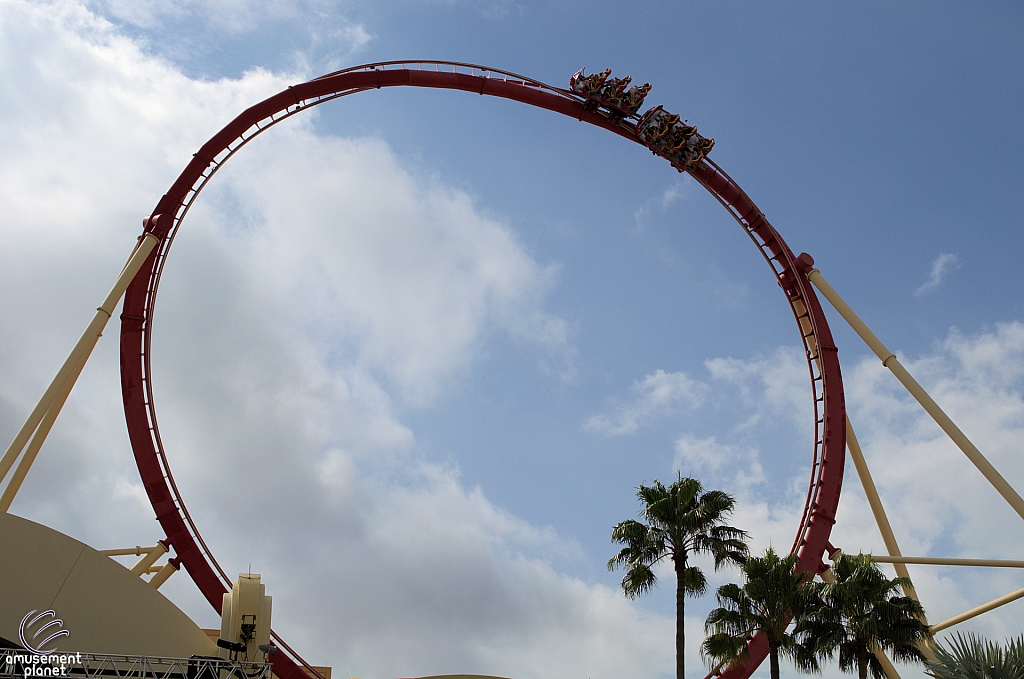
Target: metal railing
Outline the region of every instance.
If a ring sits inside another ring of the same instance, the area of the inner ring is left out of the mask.
[[[189,658],[175,658],[84,653],[67,653],[55,652],[44,656],[20,649],[0,649],[0,678],[69,677],[97,677],[121,679],[272,679],[272,665],[268,662],[246,661],[234,661],[212,656],[193,656]]]

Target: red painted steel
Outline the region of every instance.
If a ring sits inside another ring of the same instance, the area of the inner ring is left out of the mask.
[[[384,62],[340,71],[289,88],[245,110],[202,146],[159,202],[145,228],[162,240],[127,290],[123,305],[120,349],[123,400],[130,439],[144,486],[158,519],[179,560],[216,611],[221,612],[221,598],[231,582],[202,539],[174,483],[157,424],[150,372],[151,324],[159,281],[170,245],[193,201],[221,164],[262,131],[293,114],[335,98],[372,89],[403,86],[458,90],[513,100],[575,118],[637,142],[634,125],[627,120],[615,122],[599,111],[586,111],[582,97],[515,74],[474,65],[445,62]],[[769,263],[792,308],[804,344],[814,394],[815,442],[808,496],[793,548],[800,556],[800,568],[816,573],[824,569],[822,558],[834,521],[841,488],[845,455],[845,405],[838,356],[825,316],[806,275],[813,261],[805,254],[797,258],[749,197],[713,162],[705,160],[689,171],[741,224]],[[755,635],[747,663],[722,674],[729,679],[746,679],[767,655],[766,640]],[[308,679],[308,675],[284,652],[272,657],[275,673],[283,679]],[[275,639],[303,665],[310,667],[275,634]]]

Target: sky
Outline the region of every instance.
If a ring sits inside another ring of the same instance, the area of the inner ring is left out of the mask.
[[[521,679],[564,677],[656,679],[673,676],[674,592],[669,569],[652,595],[629,602],[608,570],[611,527],[637,514],[636,486],[683,473],[736,497],[733,524],[750,532],[752,550],[790,549],[806,491],[813,440],[810,382],[791,313],[761,256],[724,210],[694,182],[628,141],[548,112],[470,94],[392,89],[343,98],[289,119],[258,138],[224,166],[193,207],[170,253],[154,319],[153,378],[161,430],[177,483],[208,544],[228,573],[260,572],[274,601],[274,628],[309,661],[361,679],[475,672]],[[153,207],[200,145],[240,111],[288,86],[349,65],[398,59],[439,59],[484,64],[564,87],[581,66],[653,83],[647,102],[681,114],[717,143],[710,156],[746,190],[798,254],[803,251],[1013,485],[1023,491],[1024,379],[1024,224],[1016,207],[1024,188],[1024,7],[1013,2],[801,3],[606,2],[233,0],[0,0],[0,438],[11,439],[108,291]],[[826,308],[840,352],[849,413],[905,555],[1023,559],[1024,525],[830,308]],[[162,538],[134,466],[121,407],[115,319],[106,331],[11,510],[102,549],[152,543]],[[909,567],[933,623],[1024,586],[1016,571]],[[832,542],[848,552],[885,550],[850,464]],[[218,619],[182,571],[160,589],[202,626],[217,627]],[[687,676],[707,673],[697,650],[714,592],[686,604]],[[1001,638],[1021,633],[1022,601],[958,627]],[[739,576],[725,568],[710,575],[712,589]]]

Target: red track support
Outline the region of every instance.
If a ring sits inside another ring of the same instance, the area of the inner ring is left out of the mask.
[[[450,89],[514,100],[581,120],[637,142],[632,122],[615,122],[598,111],[585,111],[583,100],[570,92],[506,72],[473,65],[444,62],[389,62],[356,67],[291,87],[245,110],[202,146],[157,205],[152,215],[160,215],[153,230],[162,240],[125,293],[120,341],[123,400],[130,439],[143,483],[158,520],[178,558],[214,609],[220,612],[222,595],[232,584],[203,541],[176,488],[159,433],[150,372],[151,324],[159,282],[169,247],[192,202],[219,167],[253,137],[286,117],[328,100],[366,90],[400,86]],[[837,351],[818,300],[806,276],[812,262],[807,255],[796,256],[740,187],[711,161],[704,161],[688,172],[729,210],[766,257],[793,310],[804,345],[814,393],[816,435],[811,478],[803,517],[793,544],[803,570],[816,573],[824,569],[822,558],[834,521],[842,482],[845,453],[845,403]],[[747,663],[722,674],[729,679],[746,679],[767,655],[766,640],[755,635]],[[294,660],[282,652],[272,657],[275,673],[283,679],[309,679],[295,660],[308,667],[296,653]]]

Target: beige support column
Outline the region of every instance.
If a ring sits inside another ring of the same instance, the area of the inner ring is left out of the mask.
[[[872,644],[871,651],[879,661],[888,679],[900,679],[900,675],[887,655],[880,649],[876,645]]]
[[[872,555],[873,560],[880,563],[933,565],[952,566],[1017,568],[1024,568],[1024,561],[1018,560],[1008,560],[961,558],[930,557],[878,556]]]
[[[849,416],[847,416],[847,443],[849,452],[861,482],[875,520],[880,532],[889,555],[897,557],[902,555],[872,478],[858,440],[850,422]],[[909,571],[903,563],[894,563],[894,567],[898,576],[910,579]],[[915,588],[911,584],[904,587],[904,595],[919,601]]]
[[[160,239],[148,232],[136,245],[133,252],[114,285],[55,377],[0,460],[0,482],[4,479],[35,433],[41,434],[38,439],[38,444],[32,444],[38,452],[50,428],[40,426],[47,419],[51,427],[69,393],[122,295]],[[10,499],[2,510],[7,511],[20,485],[13,480],[4,495]],[[20,476],[22,481],[28,470],[26,466]],[[31,461],[26,454],[27,465],[31,465]]]
[[[900,675],[885,653],[880,649],[873,645],[871,649],[876,658],[881,664],[886,675],[887,679],[901,679]],[[829,569],[819,575],[823,581],[830,583],[836,583],[834,574]]]
[[[157,589],[172,575],[179,569],[172,563],[168,562],[150,579],[149,584],[156,589]]]
[[[889,369],[943,430],[1019,515],[1024,519],[1024,500],[1007,482],[907,371],[900,363],[894,354],[890,352],[825,280],[818,270],[814,269],[807,275],[810,280],[881,360],[884,366]]]
[[[129,569],[135,575],[140,576],[146,572],[162,555],[167,553],[168,549],[162,542],[158,542],[154,547],[148,549],[146,555],[141,558],[138,562]]]

